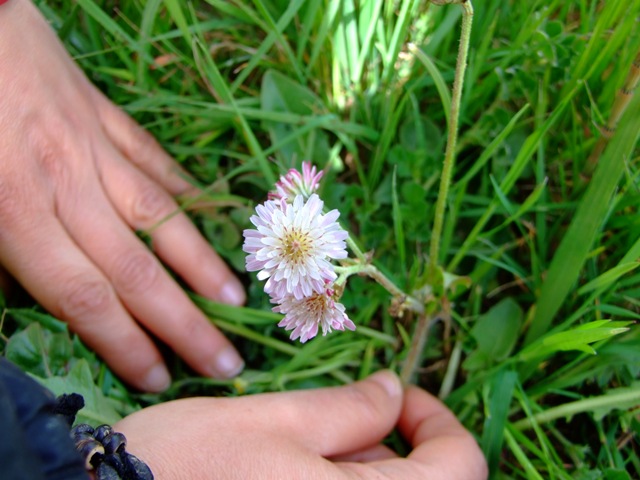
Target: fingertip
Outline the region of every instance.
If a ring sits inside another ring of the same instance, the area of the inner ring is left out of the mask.
[[[375,382],[381,385],[390,398],[402,396],[403,389],[401,381],[399,377],[393,371],[389,370],[381,370],[369,376],[367,380]]]
[[[241,306],[245,303],[246,299],[246,294],[242,285],[235,277],[232,277],[227,283],[223,285],[218,294],[220,301],[227,304],[237,306]]]
[[[233,346],[229,346],[224,348],[215,356],[211,371],[210,373],[213,378],[232,378],[241,373],[245,365],[243,360]]]
[[[164,364],[158,363],[151,367],[142,381],[142,389],[149,392],[156,393],[160,393],[168,389],[171,383],[171,378],[169,373]]]

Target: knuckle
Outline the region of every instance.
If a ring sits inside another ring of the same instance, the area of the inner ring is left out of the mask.
[[[13,182],[9,181],[1,176],[0,177],[0,216],[5,224],[14,220],[22,215],[22,205],[20,188]]]
[[[127,121],[129,133],[128,137],[129,141],[129,144],[126,149],[130,152],[136,152],[136,154],[131,156],[136,164],[141,165],[152,162],[153,156],[151,153],[157,151],[159,145],[156,140],[152,135],[137,124],[131,118],[127,116]]]
[[[207,331],[209,328],[209,324],[203,321],[201,317],[193,315],[189,315],[184,317],[180,330],[182,335],[188,339],[201,338],[208,333]]]
[[[137,195],[133,203],[132,212],[133,222],[141,224],[142,227],[151,222],[158,221],[171,213],[176,209],[172,199],[168,195],[155,185],[148,183]]]
[[[127,292],[132,293],[143,292],[154,284],[159,275],[159,268],[152,255],[143,250],[143,251],[123,254],[116,263],[114,274],[114,283],[120,288]]]
[[[57,182],[61,182],[69,175],[68,160],[73,157],[73,149],[72,145],[77,145],[77,141],[73,142],[65,132],[73,131],[70,125],[62,125],[57,132],[54,133],[49,131],[50,127],[41,124],[41,128],[34,128],[30,130],[28,140],[29,148],[34,154],[39,166],[48,177],[53,179]]]
[[[65,318],[80,318],[102,314],[109,306],[113,299],[113,293],[108,283],[104,280],[96,278],[88,278],[85,276],[79,276],[70,281],[60,297],[59,304],[60,311]]]

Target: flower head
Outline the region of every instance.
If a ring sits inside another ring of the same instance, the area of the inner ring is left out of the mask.
[[[292,340],[299,339],[303,343],[317,335],[319,328],[321,328],[323,336],[332,331],[332,329],[343,331],[346,329],[355,330],[355,325],[346,315],[344,306],[334,300],[334,290],[326,286],[322,292],[317,292],[300,300],[290,295],[277,300],[280,304],[273,308],[274,312],[286,314],[284,318],[279,322],[278,326],[283,327],[288,331],[292,330],[290,337]]]
[[[322,293],[326,282],[331,282],[337,278],[329,259],[341,259],[347,257],[346,244],[347,233],[336,221],[340,214],[336,209],[322,215],[323,202],[316,194],[312,194],[306,202],[302,195],[297,195],[291,204],[282,199],[278,201],[270,200],[256,208],[256,214],[250,219],[257,229],[248,229],[243,232],[245,239],[243,250],[247,253],[246,266],[248,271],[259,271],[257,279],[268,280],[264,290],[274,298],[282,298],[290,295],[299,300],[314,293]]]
[[[275,184],[276,192],[269,192],[269,200],[284,200],[291,203],[297,195],[302,195],[306,200],[318,189],[320,180],[323,175],[323,171],[317,172],[316,166],[312,166],[310,162],[303,162],[302,167],[302,173],[294,169],[290,169],[286,175],[280,177],[279,181]]]

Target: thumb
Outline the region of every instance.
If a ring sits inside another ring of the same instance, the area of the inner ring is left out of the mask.
[[[269,407],[270,414],[273,421],[278,424],[278,429],[283,435],[312,451],[326,457],[345,454],[376,444],[382,440],[396,424],[400,414],[403,400],[403,390],[400,380],[393,372],[385,370],[376,373],[362,381],[339,387],[293,392],[277,398],[277,404]],[[268,400],[276,400],[275,396]]]

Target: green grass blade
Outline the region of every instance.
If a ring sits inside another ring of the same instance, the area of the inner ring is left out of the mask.
[[[504,128],[490,143],[483,151],[478,159],[464,176],[451,187],[454,189],[459,188],[463,186],[467,183],[485,166],[512,131],[522,117],[529,109],[529,104],[526,104],[515,114]]]
[[[451,96],[450,91],[439,69],[427,54],[419,48],[414,47],[410,50],[425,68],[433,80],[439,95],[444,113],[446,118],[447,124],[449,124],[451,104]]]
[[[535,314],[525,341],[528,344],[546,332],[576,281],[608,211],[610,202],[622,174],[626,161],[630,156],[640,134],[640,95],[636,95],[620,123],[617,131],[600,160],[595,173],[586,191],[566,234],[554,256],[536,306]]]
[[[230,87],[230,91],[234,93],[255,69],[263,59],[267,51],[277,42],[284,52],[288,59],[288,65],[292,67],[298,78],[299,82],[304,83],[304,76],[300,66],[291,47],[282,34],[283,30],[289,25],[302,5],[306,2],[299,0],[292,1],[280,19],[276,23],[272,18],[263,2],[259,0],[255,0],[254,3],[258,9],[266,25],[267,38],[262,41],[257,51],[253,54],[251,59],[238,75]]]
[[[178,27],[188,45],[192,44],[191,43],[191,35],[188,24],[181,5],[182,2],[175,0],[163,0],[164,3],[172,19]]]
[[[487,460],[492,477],[496,472],[498,466],[504,438],[504,434],[508,413],[517,379],[517,372],[505,370],[498,373],[492,381],[490,397],[488,401],[488,407],[489,411],[486,419],[481,441],[481,446]]]
[[[145,56],[146,60],[151,62],[152,60],[151,56],[147,53],[144,50],[138,42],[132,37],[116,22],[108,15],[95,3],[91,0],[78,0],[78,4],[83,9],[104,29],[116,38],[123,39],[128,45],[131,48],[137,52]]]
[[[402,272],[407,272],[406,257],[405,241],[402,218],[402,214],[398,197],[397,188],[397,169],[394,169],[392,183],[392,212],[396,244]]]
[[[219,100],[230,105],[236,114],[235,117],[235,122],[243,135],[252,154],[255,156],[259,166],[269,186],[275,184],[276,179],[267,158],[264,153],[256,137],[246,119],[239,110],[236,102],[227,84],[209,53],[208,50],[198,38],[194,42],[194,53],[202,72],[203,78],[208,81],[213,93],[217,96]]]
[[[594,290],[608,287],[615,282],[622,276],[636,269],[640,264],[636,262],[626,263],[618,265],[608,270],[586,284],[579,289],[577,293],[580,295],[590,292]]]
[[[500,184],[500,188],[503,193],[507,195],[521,174],[531,158],[537,150],[539,144],[551,128],[559,119],[577,92],[579,87],[576,87],[559,103],[554,111],[541,127],[537,129],[526,139],[513,164]],[[447,270],[453,271],[471,248],[499,205],[498,201],[494,199],[483,214],[467,237],[458,251],[448,266]]]

